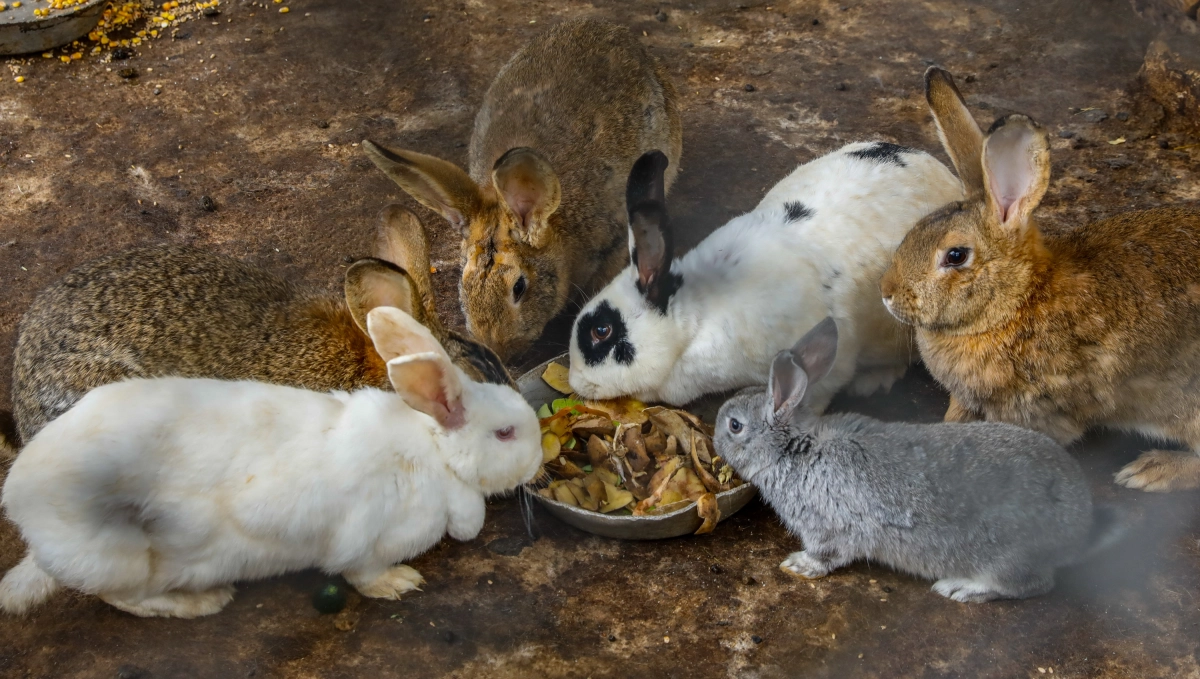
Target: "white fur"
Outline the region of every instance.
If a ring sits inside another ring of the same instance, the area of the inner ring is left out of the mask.
[[[407,405],[403,394],[372,389],[324,394],[262,383],[173,378],[124,381],[96,388],[29,442],[13,465],[3,490],[3,505],[29,545],[30,554],[0,582],[0,608],[18,614],[53,593],[54,582],[98,596],[134,614],[188,617],[216,612],[232,598],[230,583],[313,567],[342,575],[365,595],[392,598],[421,584],[419,573],[393,564],[427,551],[447,533],[458,540],[472,539],[483,526],[486,495],[506,491],[532,478],[541,463],[539,426],[535,414],[512,388],[471,382],[443,357],[440,367],[458,372],[465,425],[448,431],[430,416]],[[515,439],[499,441],[494,431],[515,426]]]
[[[892,318],[880,301],[878,283],[899,243],[920,218],[963,195],[960,183],[942,164],[924,152],[904,152],[905,167],[847,155],[872,144],[855,143],[799,167],[775,186],[752,212],[739,216],[717,230],[672,265],[672,272],[682,276],[683,284],[671,300],[664,317],[637,292],[635,267],[628,267],[581,310],[580,319],[605,301],[621,314],[636,354],[630,366],[617,363],[611,354],[596,366],[586,366],[579,346],[578,327],[572,332],[570,384],[587,399],[632,395],[644,400],[682,405],[704,395],[766,382],[771,359],[829,314],[836,319],[840,333],[836,363],[811,398],[818,411],[858,374],[856,385],[865,393],[890,385],[916,356],[910,346],[908,330]],[[798,200],[815,213],[811,218],[788,222],[784,204]]]

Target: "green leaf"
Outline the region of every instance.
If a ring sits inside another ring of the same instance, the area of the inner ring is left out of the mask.
[[[555,415],[562,410],[583,404],[580,401],[567,398],[563,398],[554,400],[551,405],[551,409]]]
[[[543,404],[537,411],[537,417],[540,419],[544,419],[552,416],[552,412],[548,404]]]

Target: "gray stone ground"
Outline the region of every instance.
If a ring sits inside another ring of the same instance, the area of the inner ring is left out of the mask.
[[[1149,44],[1164,29],[1173,44],[1196,44],[1171,0],[1128,1],[897,0],[645,2],[507,0],[456,2],[290,0],[287,16],[271,5],[228,0],[218,23],[193,22],[187,40],[157,40],[130,61],[143,75],[128,82],[91,57],[67,66],[49,60],[13,61],[28,81],[0,80],[0,373],[7,384],[16,323],[37,290],[86,258],[145,242],[185,242],[215,248],[331,289],[339,287],[345,256],[367,254],[378,210],[403,196],[353,146],[366,137],[464,162],[472,120],[487,84],[510,53],[545,25],[574,16],[603,17],[627,24],[667,63],[684,99],[684,168],[670,202],[689,244],[755,202],[793,166],[854,139],[884,139],[940,152],[922,97],[921,74],[934,61],[957,73],[969,105],[983,123],[1012,110],[1032,114],[1054,134],[1053,183],[1041,214],[1047,229],[1069,229],[1124,209],[1200,199],[1200,143],[1184,89],[1197,82],[1196,62],[1155,58],[1178,69],[1176,85],[1134,86]],[[0,618],[0,677],[21,677],[945,677],[1200,677],[1196,493],[1154,496],[1115,488],[1110,478],[1144,443],[1097,433],[1075,448],[1099,497],[1130,508],[1138,522],[1128,541],[1104,557],[1065,573],[1056,592],[1036,600],[972,606],[943,600],[920,581],[862,563],[811,583],[787,577],[775,567],[796,546],[769,511],[756,502],[708,536],[642,544],[592,538],[537,514],[543,537],[529,544],[515,499],[494,501],[484,533],[471,543],[446,542],[412,563],[430,580],[425,590],[397,602],[353,601],[342,616],[319,616],[308,602],[323,577],[308,572],[244,586],[225,613],[197,621],[139,620],[89,598],[61,595],[26,619]],[[919,368],[890,394],[836,404],[893,419],[937,420],[947,399]],[[456,243],[445,233],[434,246],[441,309],[455,315]],[[12,525],[0,523],[0,570],[15,565],[23,549]],[[524,363],[558,352],[564,337],[559,326]],[[1089,107],[1106,112],[1103,122],[1086,122]],[[216,200],[216,212],[201,209],[202,195]],[[8,388],[0,388],[0,410],[9,408]]]

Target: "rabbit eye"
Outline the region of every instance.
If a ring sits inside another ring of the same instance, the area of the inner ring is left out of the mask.
[[[728,426],[730,431],[735,434],[740,433],[743,429],[743,425],[738,419],[734,418],[730,418]]]
[[[518,279],[514,285],[512,291],[514,304],[520,302],[527,288],[527,279],[522,274]]]
[[[954,247],[947,250],[943,258],[941,266],[951,268],[961,266],[967,262],[971,251],[969,248],[961,247]]]
[[[515,427],[510,425],[510,426],[501,429],[495,430],[494,434],[499,441],[512,441],[515,437]]]
[[[593,326],[591,333],[592,339],[594,343],[602,342],[608,339],[612,333],[612,326],[607,324]]]

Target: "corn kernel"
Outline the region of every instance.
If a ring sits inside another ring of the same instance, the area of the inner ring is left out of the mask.
[[[64,55],[59,57],[60,61],[64,63],[69,63],[71,59],[67,56]]]
[[[19,83],[23,83],[25,81],[25,77],[23,76],[18,76],[15,78],[15,82]]]
[[[82,53],[77,52],[72,54],[71,53],[70,59],[73,60],[78,60],[82,59]]]
[[[52,53],[48,52],[44,52],[46,53],[42,53],[42,57],[45,58],[52,58]]]
[[[289,12],[289,8],[285,6],[285,7],[280,8],[279,12],[282,13],[287,13]]]
[[[17,8],[21,7],[22,3],[22,2],[18,0],[12,3],[11,7],[16,8]]]

